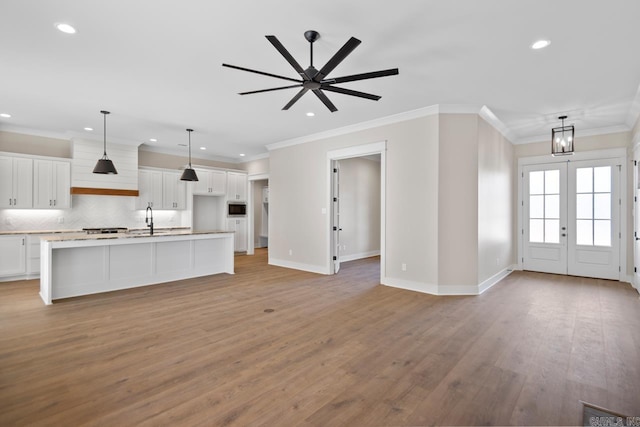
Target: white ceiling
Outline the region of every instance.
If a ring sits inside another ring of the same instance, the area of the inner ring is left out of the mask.
[[[503,122],[513,143],[547,139],[558,115],[566,112],[578,135],[630,129],[640,113],[640,37],[637,30],[640,0],[462,0],[450,1],[403,0],[395,2],[363,0],[327,0],[319,4],[288,0],[255,1],[167,0],[0,0],[0,113],[10,113],[12,118],[0,118],[0,130],[30,131],[53,135],[90,137],[83,127],[93,127],[92,138],[102,141],[102,108],[112,112],[107,121],[108,141],[141,143],[159,150],[185,152],[186,127],[193,128],[194,157],[226,158],[238,161],[240,152],[250,158],[266,152],[266,145],[437,104],[485,105]],[[309,65],[309,49],[303,33],[312,28],[322,35],[314,46],[314,65],[319,68],[353,35],[363,43],[328,76],[333,77],[398,67],[400,75],[343,84],[346,88],[382,95],[378,102],[328,92],[339,111],[331,114],[310,92],[288,111],[281,110],[298,89],[240,96],[238,92],[288,85],[285,81],[222,67],[222,62],[296,78],[296,72],[263,36],[275,35],[304,68]],[[53,24],[66,21],[79,31],[74,35],[60,33]],[[551,46],[538,52],[529,48],[539,38],[551,39]]]

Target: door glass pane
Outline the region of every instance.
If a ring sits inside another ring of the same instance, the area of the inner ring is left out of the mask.
[[[545,194],[559,194],[560,182],[560,177],[559,170],[546,170],[545,173],[545,185],[544,190]]]
[[[594,220],[594,240],[593,244],[599,246],[611,246],[611,220]]]
[[[593,176],[592,175],[593,168],[576,168],[576,193],[591,193],[592,191]]]
[[[545,236],[544,243],[559,243],[559,220],[555,219],[548,220],[548,218],[545,222],[545,228],[544,232]]]
[[[530,188],[528,193],[532,194],[544,194],[544,171],[533,171],[529,173]]]
[[[542,219],[530,219],[529,238],[530,242],[544,242],[544,232],[543,234],[544,227]]]
[[[603,167],[594,167],[594,192],[600,192],[611,193],[611,166],[607,166]]]
[[[559,195],[545,195],[545,218],[559,219],[560,215]]]
[[[592,220],[576,220],[576,245],[593,245],[593,237],[592,230],[593,232],[592,224],[593,224]]]
[[[530,196],[530,212],[529,214],[530,218],[544,218],[544,196],[540,195]]]
[[[593,214],[592,194],[576,194],[576,218],[581,219],[591,219]]]
[[[607,193],[608,194],[594,194],[594,219],[611,219],[611,195]]]

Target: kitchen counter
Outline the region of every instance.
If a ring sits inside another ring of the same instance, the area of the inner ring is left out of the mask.
[[[221,273],[234,274],[234,233],[225,231],[193,231],[189,229],[176,230],[159,230],[150,235],[142,230],[132,230],[126,233],[101,234],[71,233],[57,233],[41,237],[41,263],[40,294],[45,304],[51,304],[53,300],[149,285]]]
[[[53,234],[86,234],[86,232],[82,230],[76,229],[63,229],[61,230],[20,230],[4,231],[0,230],[0,235],[25,235],[40,234],[44,235]],[[167,232],[168,231],[174,231],[178,232],[185,231],[191,231],[190,227],[159,227],[154,230],[154,232],[158,232],[158,234]],[[138,229],[129,229],[129,233],[136,234],[144,231],[148,232],[148,228],[140,228]]]
[[[154,234],[151,236],[148,230],[141,229],[139,230],[129,230],[129,232],[97,234],[91,234],[80,231],[54,234],[42,236],[40,240],[51,241],[80,241],[95,240],[118,239],[141,238],[153,238],[169,236],[182,236],[210,234],[232,233],[233,232],[220,230],[200,231],[193,231],[190,229],[174,229],[164,230],[160,229],[154,230]]]

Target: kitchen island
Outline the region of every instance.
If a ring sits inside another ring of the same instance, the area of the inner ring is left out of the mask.
[[[195,232],[188,230],[174,230],[154,233],[127,233],[105,234],[67,233],[41,237],[41,264],[40,295],[45,304],[51,304],[53,300],[149,285],[221,273],[234,274],[234,233],[225,231],[211,231]]]

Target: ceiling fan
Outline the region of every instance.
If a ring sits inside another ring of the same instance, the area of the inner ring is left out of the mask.
[[[298,84],[238,93],[242,95],[246,95],[280,90],[301,87],[300,91],[284,106],[282,110],[287,110],[297,102],[307,91],[312,91],[332,113],[338,110],[323,91],[328,91],[378,101],[380,96],[344,88],[332,85],[336,84],[394,75],[399,73],[397,68],[333,78],[326,77],[362,42],[352,36],[338,52],[318,71],[313,65],[313,44],[321,35],[316,31],[310,30],[303,33],[306,39],[310,44],[310,66],[304,70],[274,35],[265,36],[295,70],[300,75],[301,80],[228,64],[221,64],[226,67],[268,76],[297,83]]]

